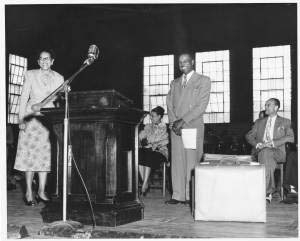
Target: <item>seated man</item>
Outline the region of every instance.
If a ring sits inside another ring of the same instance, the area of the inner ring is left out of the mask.
[[[276,168],[278,162],[285,162],[286,158],[285,147],[285,142],[294,142],[294,134],[291,128],[291,121],[285,118],[279,116],[277,113],[280,107],[280,102],[277,98],[272,98],[267,100],[265,106],[267,117],[257,120],[252,128],[246,135],[246,140],[256,149],[258,156],[258,162],[265,165],[266,179],[266,192],[267,196],[266,198],[268,202],[271,202],[272,194],[275,190],[274,172]]]

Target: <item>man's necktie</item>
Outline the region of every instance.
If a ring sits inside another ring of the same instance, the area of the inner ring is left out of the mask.
[[[268,118],[268,120],[266,126],[266,131],[265,138],[266,142],[272,141],[271,140],[271,118]]]
[[[187,78],[185,74],[183,76],[183,80],[182,87],[185,88],[187,84]]]

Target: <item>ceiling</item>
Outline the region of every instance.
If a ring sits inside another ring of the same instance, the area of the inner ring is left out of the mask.
[[[236,44],[242,42],[262,42],[271,40],[275,38],[284,41],[297,38],[297,7],[295,3],[289,4],[79,4],[5,5],[6,46],[8,50],[27,55],[36,47],[44,44],[53,46],[63,52],[70,53],[74,51],[74,43],[80,48],[86,47],[90,41],[106,46],[111,51],[117,52],[121,51],[135,53],[151,51],[168,51],[182,45],[195,47],[204,46],[211,48],[217,48],[221,45]]]

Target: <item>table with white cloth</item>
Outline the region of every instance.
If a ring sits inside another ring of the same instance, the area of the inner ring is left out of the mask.
[[[212,221],[229,221],[252,222],[266,222],[266,214],[265,169],[264,165],[260,165],[246,160],[246,156],[239,157],[239,156],[216,155],[211,158],[207,157],[204,161],[196,166],[193,181],[193,202],[192,207],[195,220]]]

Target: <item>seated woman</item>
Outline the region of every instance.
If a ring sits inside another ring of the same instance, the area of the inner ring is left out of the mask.
[[[145,196],[149,190],[148,180],[152,169],[156,169],[159,168],[160,164],[168,160],[168,150],[167,146],[169,141],[166,124],[161,121],[164,115],[164,109],[159,106],[151,110],[150,114],[151,124],[146,124],[143,130],[139,134],[140,145],[139,152],[139,170],[141,177],[143,181],[142,188],[140,194]]]

